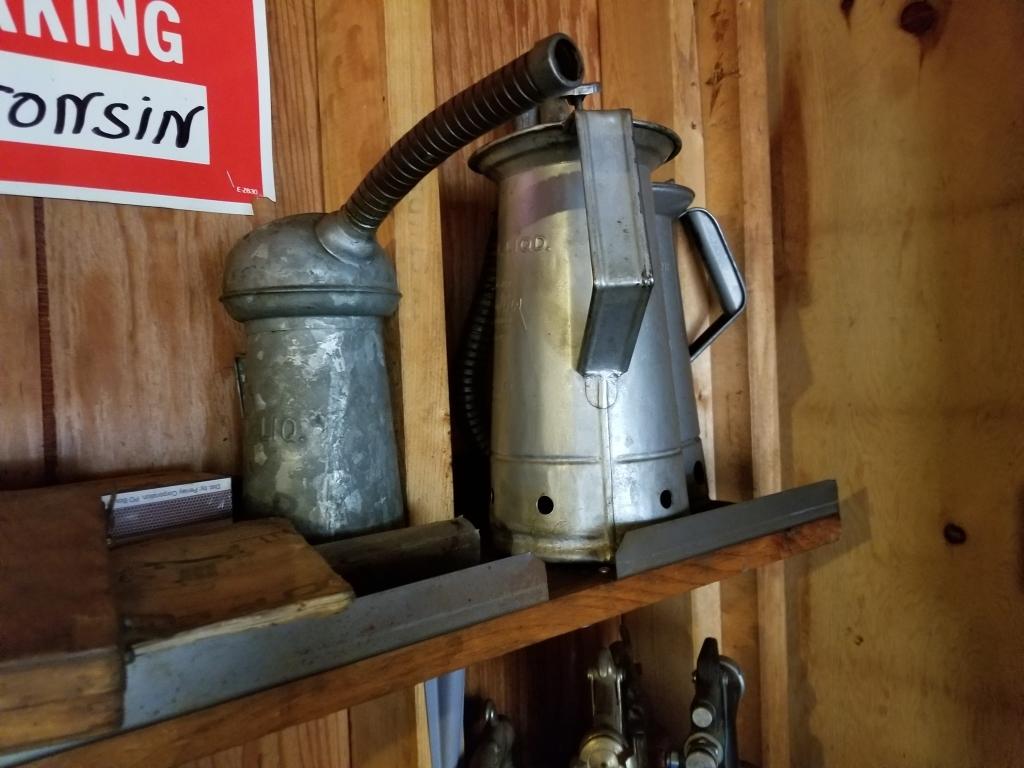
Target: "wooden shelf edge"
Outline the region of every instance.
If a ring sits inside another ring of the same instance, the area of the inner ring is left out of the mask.
[[[66,768],[84,766],[167,768],[249,741],[283,728],[330,714],[458,668],[465,667],[736,575],[834,542],[840,537],[841,523],[837,515],[620,580],[610,579],[575,591],[554,592],[550,601],[444,635],[159,723],[120,733],[27,763],[34,768]]]

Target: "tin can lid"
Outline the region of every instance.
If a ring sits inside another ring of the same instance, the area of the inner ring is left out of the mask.
[[[352,258],[336,257],[324,248],[317,236],[315,228],[322,214],[302,214],[277,220],[254,230],[236,244],[229,254],[224,274],[222,302],[234,319],[241,321],[273,317],[368,315],[390,315],[396,310],[400,296],[393,267],[380,247],[374,242],[372,246],[377,252],[370,258]]]
[[[473,170],[495,180],[523,169],[541,164],[579,160],[578,140],[571,121],[564,123],[551,123],[534,126],[493,141],[476,151],[469,159],[469,166]],[[677,155],[682,146],[681,138],[669,128],[652,122],[633,120],[633,130],[638,160],[653,170]]]

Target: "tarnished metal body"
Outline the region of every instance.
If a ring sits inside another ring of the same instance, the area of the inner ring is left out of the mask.
[[[314,228],[319,216],[303,214],[255,231],[233,249],[225,276],[223,301],[234,318],[245,323],[247,338],[243,399],[245,414],[243,447],[244,471],[243,497],[246,515],[288,517],[305,537],[316,540],[392,527],[402,521],[403,508],[382,338],[382,318],[395,310],[399,298],[393,270],[383,254],[359,261],[338,259],[318,248]]]
[[[674,246],[674,223],[692,199],[690,191],[674,185],[651,185],[650,173],[680,150],[679,138],[665,127],[631,120],[619,130],[621,147],[616,146],[614,124],[577,129],[581,116],[610,113],[579,111],[569,121],[532,127],[487,145],[471,159],[471,166],[499,184],[499,237],[492,421],[492,518],[498,543],[512,552],[532,551],[549,560],[611,560],[622,536],[630,529],[688,511],[690,488],[705,496],[703,465]],[[631,189],[636,193],[616,197],[602,189]],[[605,131],[602,141],[586,137],[592,131]],[[604,323],[593,316],[612,308]],[[637,325],[633,342],[627,330],[635,320]]]

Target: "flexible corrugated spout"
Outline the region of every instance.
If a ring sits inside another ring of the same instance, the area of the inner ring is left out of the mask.
[[[393,208],[421,180],[450,156],[484,134],[544,101],[578,87],[583,77],[582,57],[573,41],[565,34],[555,34],[539,42],[529,51],[458,94],[426,116],[388,150],[339,211],[324,216],[317,226],[317,233],[324,246],[336,255],[346,250],[342,245],[354,237],[370,239]]]

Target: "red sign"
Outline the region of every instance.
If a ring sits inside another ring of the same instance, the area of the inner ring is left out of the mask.
[[[269,92],[269,74],[264,0],[0,0],[0,193],[92,200],[219,212],[252,214],[251,199],[257,196],[274,198]]]

